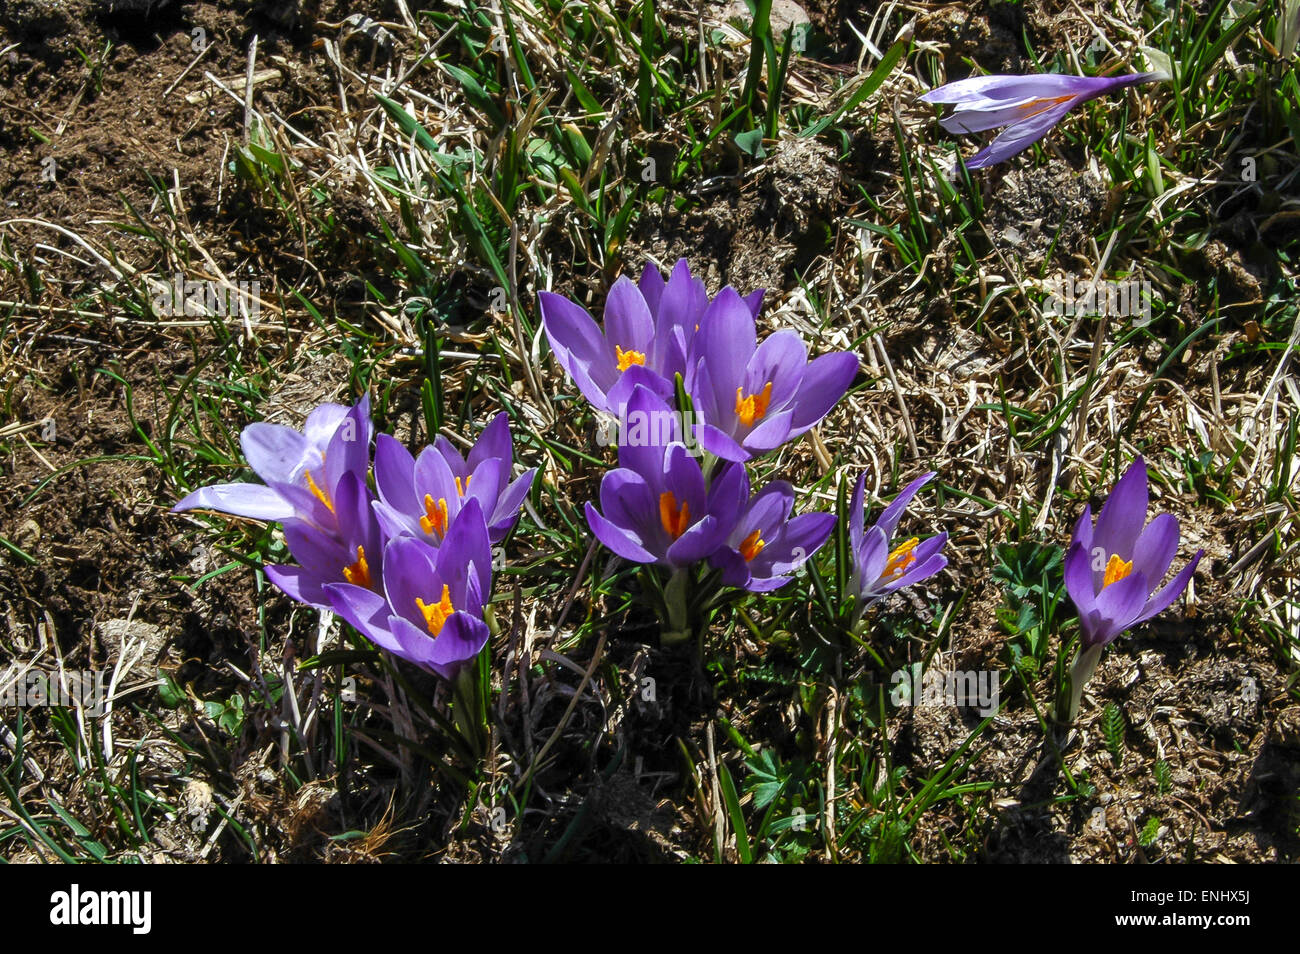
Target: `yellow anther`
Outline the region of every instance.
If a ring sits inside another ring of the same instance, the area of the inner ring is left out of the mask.
[[[766,545],[765,541],[760,536],[760,530],[755,530],[742,541],[738,551],[746,562],[750,562],[758,555],[762,552]]]
[[[425,516],[420,518],[420,525],[425,534],[435,534],[440,537],[446,534],[448,522],[448,512],[445,498],[440,498],[436,503],[430,495],[426,494],[424,500]]]
[[[755,422],[762,419],[765,415],[770,402],[772,383],[768,382],[761,392],[747,396],[743,394],[743,388],[737,387],[735,406],[735,413],[743,425],[751,428]]]
[[[1129,576],[1132,570],[1133,565],[1132,561],[1125,561],[1116,554],[1112,554],[1106,565],[1102,589]]]
[[[416,602],[426,622],[426,627],[431,634],[436,637],[440,632],[447,620],[455,611],[450,598],[449,585],[443,584],[441,599],[432,605],[426,605],[421,598],[417,598]]]
[[[356,551],[358,560],[343,569],[344,578],[349,583],[368,588],[372,588],[372,579],[365,555],[363,546],[358,545]]]
[[[641,365],[645,364],[645,353],[634,350],[625,351],[620,347],[616,345],[616,354],[617,364],[619,371],[626,371],[632,364]]]
[[[672,491],[665,491],[660,496],[659,502],[661,523],[666,532],[675,540],[683,534],[690,523],[689,502],[683,502],[678,506],[675,496]]]

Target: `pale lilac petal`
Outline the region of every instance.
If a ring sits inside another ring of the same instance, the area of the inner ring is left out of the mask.
[[[1076,105],[1077,101],[1071,100],[1049,109],[1026,121],[1009,126],[988,145],[965,163],[967,169],[975,170],[1004,161],[1023,151],[1045,135]]]
[[[241,433],[241,448],[250,467],[267,483],[278,482],[291,483],[297,480],[303,466],[317,467],[322,463],[320,453],[312,449],[307,440],[301,433],[287,426],[259,422],[248,425]]]
[[[293,517],[296,511],[290,502],[274,489],[260,484],[246,483],[231,483],[214,485],[197,489],[186,496],[172,508],[173,513],[196,509],[209,509],[232,515],[267,521],[282,521]]]
[[[819,422],[844,395],[856,376],[859,364],[857,355],[849,352],[837,352],[820,356],[809,363],[805,372],[797,395],[794,400],[794,414],[792,425],[795,432],[802,433]]]

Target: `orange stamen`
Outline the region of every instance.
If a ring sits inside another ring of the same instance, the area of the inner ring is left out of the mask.
[[[1133,566],[1132,561],[1125,561],[1116,554],[1112,554],[1106,566],[1102,589],[1129,576]]]
[[[372,589],[372,579],[363,546],[357,545],[357,560],[343,569],[344,578],[348,583]]]
[[[619,371],[626,371],[632,364],[641,365],[645,364],[645,353],[634,350],[625,351],[620,347],[616,345],[616,354],[617,364]]]
[[[661,523],[667,533],[675,540],[683,534],[690,523],[689,502],[683,502],[679,508],[674,494],[670,491],[665,491],[660,496],[659,502]]]
[[[455,611],[450,599],[449,585],[443,584],[441,599],[432,605],[426,605],[421,598],[417,598],[416,602],[425,620],[428,631],[435,637],[439,634],[446,621]]]
[[[463,487],[461,478],[458,476],[454,478],[456,485],[459,498],[460,497],[464,497],[465,493],[468,491],[472,475],[465,477]]]
[[[911,538],[891,551],[885,568],[881,575],[880,580],[890,580],[895,579],[902,575],[915,560],[914,550],[919,542],[919,538]]]
[[[435,503],[431,495],[426,494],[424,498],[425,516],[420,518],[420,525],[425,534],[435,534],[440,537],[444,535],[447,529],[448,517],[446,498],[441,498]]]
[[[1031,118],[1055,106],[1074,98],[1071,94],[1059,97],[1045,97],[1035,99],[1014,108],[1024,114],[1021,119]]]
[[[747,396],[743,395],[743,388],[737,387],[735,406],[735,412],[743,425],[751,428],[756,420],[761,420],[765,415],[770,402],[772,383],[768,382],[760,393]]]
[[[746,562],[750,562],[758,555],[762,552],[766,545],[765,541],[760,537],[760,530],[755,530],[742,541],[738,551]]]
[[[333,513],[334,507],[328,493],[315,482],[310,471],[306,471],[305,475],[308,488],[313,495]]]

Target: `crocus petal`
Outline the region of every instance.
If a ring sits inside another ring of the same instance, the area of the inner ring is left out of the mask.
[[[756,560],[766,560],[769,573],[786,574],[800,568],[827,542],[835,524],[835,516],[828,513],[809,513],[797,516],[789,521],[772,544],[765,548]]]
[[[374,459],[374,473],[376,486],[381,500],[397,511],[409,514],[422,513],[422,507],[416,495],[414,479],[416,459],[402,443],[388,434],[379,434],[376,440]]]
[[[464,612],[457,612],[447,619],[433,644],[428,660],[428,666],[445,679],[453,680],[463,666],[475,658],[487,643],[490,636],[489,627],[480,619]]]
[[[696,438],[699,444],[706,451],[723,460],[739,463],[749,460],[753,455],[739,444],[729,435],[710,424],[696,423]]]
[[[392,635],[388,621],[392,614],[388,601],[381,595],[363,587],[345,583],[336,583],[325,586],[325,591],[335,612],[369,640],[381,648],[395,653],[400,652],[401,645]]]
[[[265,565],[264,571],[268,579],[287,596],[300,603],[324,609],[330,609],[331,605],[324,588],[326,580],[319,575],[294,565]]]
[[[1043,74],[1021,75],[996,74],[966,78],[946,84],[918,97],[919,101],[932,104],[986,103],[992,106],[1034,98],[1069,96],[1093,93],[1099,86],[1098,79],[1068,74],[1045,73]],[[1108,89],[1113,83],[1099,88]]]
[[[913,552],[914,562],[898,578],[887,585],[887,589],[892,590],[901,589],[922,581],[943,569],[947,564],[947,558],[939,553],[948,540],[948,533],[943,532],[920,543]]]
[[[558,363],[569,375],[586,399],[598,410],[608,410],[605,395],[617,378],[613,349],[597,324],[585,310],[562,296],[548,292],[540,292],[539,305],[549,343]]]
[[[906,508],[920,489],[936,476],[936,472],[927,472],[912,480],[883,511],[876,524],[884,533],[887,539],[892,538]]]
[[[649,564],[657,562],[656,556],[644,548],[641,543],[631,532],[615,525],[601,515],[589,501],[585,506],[585,514],[590,528],[598,540],[616,555],[637,563]]]
[[[1175,556],[1179,541],[1179,527],[1177,519],[1170,513],[1156,515],[1140,534],[1133,549],[1131,558],[1134,572],[1142,572],[1150,583],[1156,584],[1163,580]]]
[[[865,517],[864,505],[866,474],[865,471],[859,478],[855,486],[849,506],[850,523],[849,528],[851,545],[855,553],[860,549],[863,540]]]
[[[307,442],[311,447],[324,452],[330,439],[349,411],[349,406],[331,403],[326,403],[318,406],[309,413],[304,423],[303,434]]]
[[[494,538],[492,542],[499,542],[516,522],[523,504],[534,482],[537,471],[535,467],[526,471],[507,486],[497,499],[497,504],[490,518],[492,522],[489,528]]]
[[[667,562],[675,567],[688,566],[706,558],[716,551],[723,544],[723,536],[719,531],[717,518],[709,515],[691,526],[669,546],[666,556]]]
[[[1133,572],[1128,576],[1105,587],[1097,596],[1095,612],[1106,622],[1106,628],[1101,637],[1102,642],[1108,642],[1135,624],[1146,602],[1149,591],[1148,581],[1141,573]]]
[[[692,345],[692,358],[703,358],[706,362],[715,392],[734,395],[735,389],[744,385],[746,366],[755,352],[757,342],[754,316],[735,290],[727,286],[718,294],[703,315]]]
[[[655,334],[655,323],[651,312],[636,285],[627,276],[621,276],[611,288],[606,299],[604,315],[605,335],[610,342],[626,351],[634,350],[644,354],[650,350]]]
[[[1133,625],[1150,619],[1168,607],[1187,587],[1204,552],[1203,548],[1199,549],[1188,564],[1167,584],[1150,597]]]
[[[504,411],[497,414],[479,436],[475,444],[469,453],[466,464],[468,472],[474,473],[484,461],[491,459],[499,459],[509,466],[512,462],[512,440],[510,431],[508,414]]]
[[[242,430],[240,439],[242,451],[249,465],[266,483],[279,482],[291,483],[298,479],[301,468],[305,465],[315,467],[321,463],[319,453],[312,449],[303,434],[287,426],[258,422],[249,425]]]
[[[797,436],[798,429],[793,426],[794,410],[789,408],[767,415],[743,438],[742,445],[749,452],[764,453],[785,444],[792,436]]]
[[[1089,547],[1081,542],[1076,542],[1068,549],[1064,562],[1064,580],[1067,591],[1081,619],[1092,612],[1096,607],[1097,586],[1092,568],[1092,559]]]
[[[208,486],[191,492],[172,508],[173,513],[196,509],[209,509],[233,515],[268,521],[282,521],[296,515],[293,505],[274,489],[260,484],[248,483],[233,483]]]
[[[844,395],[856,375],[858,368],[858,357],[851,352],[837,352],[820,356],[809,363],[805,372],[797,395],[794,400],[794,414],[792,425],[795,431],[801,433],[818,423]]]
[[[1124,559],[1130,559],[1139,535],[1145,525],[1149,499],[1146,468],[1143,459],[1139,456],[1118,481],[1108,497],[1098,517],[1093,538],[1094,571],[1097,589],[1100,590],[1105,571],[1105,565],[1111,555],[1117,555]]]
[[[1078,101],[1070,100],[1043,112],[1023,122],[1008,126],[986,147],[964,163],[968,169],[975,170],[1004,161],[1025,150],[1054,127]]]

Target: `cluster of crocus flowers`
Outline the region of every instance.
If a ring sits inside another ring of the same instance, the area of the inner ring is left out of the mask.
[[[1151,72],[1110,77],[1091,77],[1050,73],[1035,75],[986,75],[959,80],[937,88],[918,98],[925,103],[955,105],[954,111],[939,121],[948,132],[970,133],[1002,128],[1002,132],[988,145],[965,163],[967,169],[978,169],[1004,161],[1026,149],[1044,136],[1069,112],[1077,106],[1114,90],[1168,78],[1165,73]]]
[[[204,509],[281,523],[286,545],[296,563],[266,566],[267,577],[288,596],[307,605],[337,612],[371,642],[421,667],[450,678],[482,649],[490,635],[482,613],[491,591],[492,544],[501,541],[515,523],[535,472],[530,470],[514,478],[512,444],[506,414],[497,415],[465,458],[442,436],[416,458],[392,436],[380,433],[375,441],[373,472],[375,490],[370,485],[372,426],[367,397],[351,408],[326,403],[309,414],[302,432],[283,425],[253,423],[243,430],[240,441],[248,464],[263,482],[222,484],[198,489],[176,504],[174,511]]]
[[[843,351],[810,359],[800,335],[784,329],[758,342],[756,319],[764,295],[761,290],[744,296],[728,286],[712,298],[682,259],[666,281],[653,265],[647,265],[638,283],[620,277],[607,295],[602,328],[582,307],[556,294],[540,294],[543,324],[557,360],[596,411],[611,414],[628,425],[619,437],[618,466],[601,479],[599,507],[587,503],[586,516],[594,535],[615,554],[650,568],[651,585],[664,595],[665,640],[691,632],[723,588],[768,591],[783,585],[827,541],[835,520],[829,513],[794,515],[795,491],[781,480],[752,493],[745,463],[807,433],[847,391],[858,369],[857,356]],[[669,576],[667,584],[653,574],[660,569]],[[686,406],[678,406],[679,387]]]
[[[1148,478],[1145,461],[1139,456],[1127,470],[1108,497],[1094,525],[1090,506],[1086,506],[1076,525],[1064,565],[1065,587],[1078,612],[1081,646],[1071,668],[1071,693],[1064,718],[1071,722],[1077,714],[1084,686],[1094,673],[1103,648],[1121,634],[1163,612],[1187,587],[1204,552],[1200,550],[1167,584],[1161,585],[1172,564],[1180,542],[1179,524],[1174,516],[1165,512],[1146,522],[1149,505]]]

